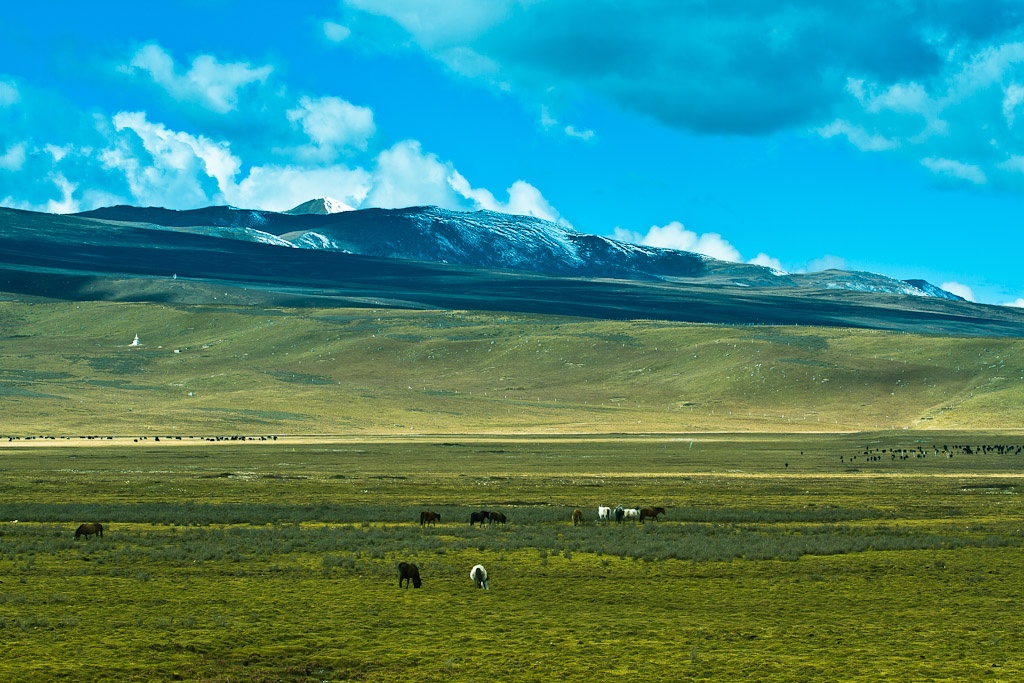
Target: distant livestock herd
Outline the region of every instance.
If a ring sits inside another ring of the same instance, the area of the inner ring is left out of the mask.
[[[600,505],[597,509],[598,520],[604,522],[614,520],[619,523],[628,520],[638,520],[642,523],[647,519],[658,520],[659,516],[666,514],[665,507],[625,508],[621,504],[615,508]],[[421,588],[422,582],[417,565],[405,561],[398,563],[399,587]],[[507,525],[508,518],[505,514],[495,511],[477,511],[470,514],[470,525],[497,524]],[[75,540],[83,536],[87,539],[94,534],[102,539],[104,527],[101,523],[92,522],[79,525],[75,532]],[[470,577],[476,587],[485,590],[489,589],[489,575],[481,563],[472,567]],[[435,526],[441,519],[441,514],[433,511],[421,511],[420,516],[420,526]],[[582,525],[584,515],[581,509],[577,508],[572,511],[571,519],[574,526]]]
[[[630,521],[639,521],[643,524],[648,518],[658,522],[659,515],[666,515],[665,507],[656,506],[640,508],[626,508],[619,505],[614,508],[607,506],[598,506],[597,511],[598,521],[607,522],[613,519],[617,522]],[[490,525],[497,524],[506,525],[509,518],[502,512],[482,510],[471,513],[469,519],[470,526],[478,525],[482,527],[486,523]],[[441,521],[441,514],[434,511],[425,510],[420,513],[420,526],[436,526],[437,522]],[[578,526],[584,524],[584,514],[581,509],[577,508],[572,511],[571,519],[574,526]]]

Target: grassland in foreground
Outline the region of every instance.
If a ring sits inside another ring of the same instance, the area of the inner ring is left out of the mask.
[[[1019,587],[1024,584],[1021,456],[979,447],[1024,444],[1020,434],[898,432],[852,435],[712,435],[681,437],[367,439],[330,442],[9,444],[0,449],[0,628],[4,644],[0,679],[24,681],[530,681],[614,679],[644,681],[1015,681],[1024,676],[1024,632]],[[596,505],[665,505],[668,516],[655,524],[598,524]],[[972,443],[971,454],[876,459],[865,452],[892,454]],[[419,564],[425,582],[421,589],[398,589],[395,566],[401,559]],[[500,509],[510,517],[507,527],[469,527],[469,512]],[[491,591],[473,589],[467,570],[480,561],[492,572]],[[105,537],[74,540],[74,528],[83,520],[104,522]],[[420,528],[417,517],[424,508],[442,513],[439,526]],[[585,525],[573,528],[569,514],[577,506],[585,510]]]

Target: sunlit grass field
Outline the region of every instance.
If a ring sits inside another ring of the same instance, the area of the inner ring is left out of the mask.
[[[932,337],[847,329],[715,326],[436,311],[265,308],[227,301],[204,305],[39,300],[0,301],[0,681],[74,681],[1016,681],[1024,677],[1022,454],[1020,407],[1024,401],[1024,348],[1020,339]],[[658,523],[598,523],[597,505],[665,506]],[[482,509],[506,513],[507,526],[470,527],[469,515]],[[420,566],[423,588],[398,588],[399,561]],[[489,568],[491,590],[476,590],[467,574],[476,562]],[[74,539],[75,527],[88,520],[105,524],[105,536]],[[419,526],[423,509],[441,513],[437,527]],[[582,527],[570,523],[576,507],[585,511]]]
[[[256,442],[14,441],[0,448],[0,630],[4,645],[0,679],[16,681],[565,681],[618,680],[657,681],[1016,681],[1024,675],[1022,455],[980,450],[978,445],[1021,445],[1024,437],[1004,432],[899,432],[820,434],[557,437],[392,437]],[[656,523],[598,523],[596,507],[663,505],[668,515]],[[425,581],[420,589],[398,588],[397,562],[416,562]],[[507,526],[469,527],[471,511],[500,510],[510,518]],[[467,573],[479,561],[491,572],[491,590],[476,590]],[[103,522],[104,538],[73,539],[79,521]],[[437,527],[420,527],[420,510],[441,512]],[[570,523],[574,507],[585,510],[583,526]],[[971,455],[953,451],[953,444],[974,444]]]
[[[274,434],[539,433],[793,432],[901,429],[992,429],[1017,427],[1024,396],[1024,343],[1021,339],[936,337],[862,330],[791,327],[735,327],[642,321],[618,322],[539,316],[360,309],[271,309],[233,305],[178,306],[112,302],[0,301],[0,436],[114,435],[131,436]],[[142,345],[128,346],[136,333]]]

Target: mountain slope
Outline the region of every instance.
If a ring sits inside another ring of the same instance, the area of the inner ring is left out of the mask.
[[[335,206],[323,199],[313,200],[291,210],[299,215],[220,207],[186,211],[118,206],[87,212],[80,216],[180,228],[202,226],[256,231],[281,238],[301,248],[337,251],[360,255],[589,278],[614,278],[636,280],[696,281],[708,284],[727,284],[754,287],[836,289],[921,296],[958,297],[922,281],[906,282],[876,274],[833,271],[803,275],[784,274],[761,266],[720,261],[696,253],[643,246],[579,232],[543,219],[485,211],[458,212],[432,207],[413,207],[402,209],[370,209],[329,213]],[[254,235],[250,232],[238,236],[252,239]]]
[[[841,326],[955,335],[1024,336],[1024,311],[927,297],[819,289],[735,287],[704,279],[691,281],[645,281],[564,277],[347,254],[335,251],[301,249],[125,223],[0,208],[0,291],[72,299],[95,299],[202,303],[228,300],[256,305],[318,306],[366,306],[421,309],[468,309],[566,315],[617,320],[639,318],[708,323]]]

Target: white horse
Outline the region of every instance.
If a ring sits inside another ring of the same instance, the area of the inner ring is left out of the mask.
[[[475,583],[476,587],[489,590],[489,583],[488,574],[485,568],[481,564],[477,564],[471,569],[470,576],[471,580]]]
[[[623,510],[623,516],[625,520],[633,520],[635,521],[640,519],[640,510],[636,508],[628,508]]]
[[[609,521],[611,517],[611,508],[607,506],[600,506],[597,508],[599,521]]]

